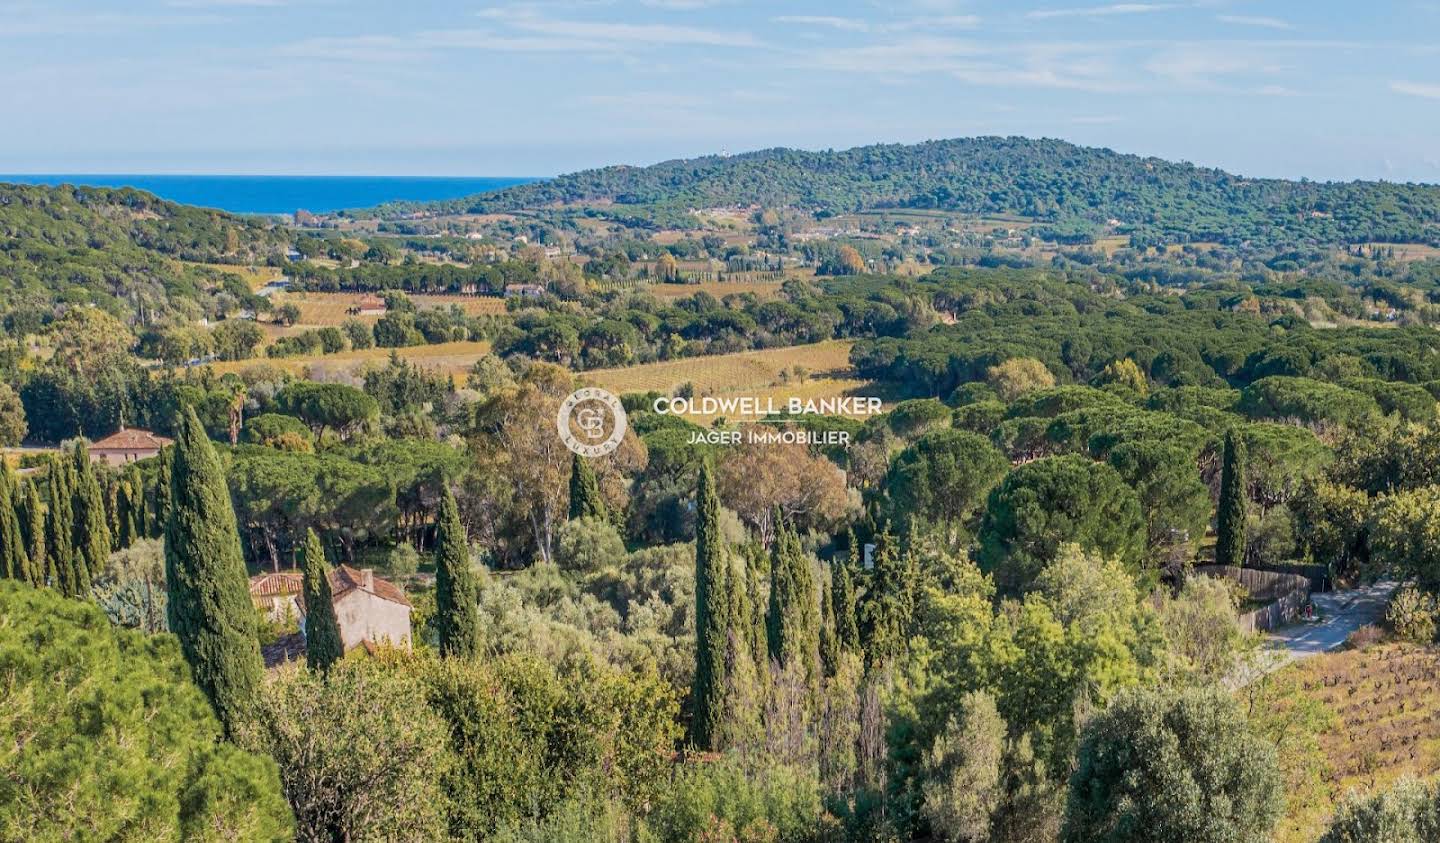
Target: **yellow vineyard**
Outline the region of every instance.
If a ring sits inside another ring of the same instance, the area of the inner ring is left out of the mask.
[[[1402,776],[1422,778],[1440,773],[1440,652],[1433,648],[1406,644],[1389,644],[1319,656],[1288,669],[1278,678],[1296,682],[1302,695],[1323,706],[1330,723],[1318,733],[1318,743],[1304,767],[1306,782],[1291,781],[1287,815],[1274,838],[1284,843],[1316,840],[1335,805],[1352,789],[1368,793],[1388,786]]]
[[[360,309],[362,301],[374,297],[357,293],[327,293],[306,292],[283,294],[276,302],[296,304],[300,310],[299,324],[310,327],[338,326],[351,317],[372,323],[380,318],[380,314],[360,315],[351,311]],[[447,308],[458,305],[468,316],[505,314],[503,298],[474,296],[414,294],[409,297],[418,309]]]
[[[781,404],[790,398],[813,399],[874,394],[872,383],[856,376],[849,362],[850,341],[833,340],[817,344],[684,359],[622,368],[590,371],[579,375],[579,381],[603,387],[618,394],[653,391],[668,394],[687,383],[693,385],[696,396],[752,396]],[[704,424],[714,420],[714,416],[688,416],[692,420]]]
[[[211,364],[218,373],[237,372],[253,366],[272,366],[297,375],[302,375],[311,370],[337,372],[357,371],[371,365],[383,365],[393,350],[403,359],[433,371],[457,375],[458,382],[463,383],[463,376],[480,357],[489,352],[491,343],[483,341],[463,341],[394,349],[380,348],[346,351],[328,355],[272,359],[266,358]]]

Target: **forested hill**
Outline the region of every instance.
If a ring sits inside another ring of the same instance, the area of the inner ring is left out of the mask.
[[[192,319],[211,310],[215,283],[214,273],[184,262],[235,263],[263,262],[269,256],[281,256],[293,238],[283,230],[226,213],[176,204],[137,190],[64,186],[58,187],[0,184],[0,280],[0,306],[11,312],[46,312],[56,301],[99,306],[119,315],[185,310]]]
[[[875,145],[840,151],[806,151],[778,148],[736,155],[670,161],[646,167],[614,166],[586,171],[434,206],[453,211],[490,212],[540,208],[563,203],[688,209],[732,205],[791,206],[819,212],[843,212],[879,208],[934,208],[971,213],[1011,213],[1051,223],[1060,232],[1082,234],[1105,226],[1182,241],[1244,241],[1335,243],[1375,240],[1421,242],[1440,240],[1440,186],[1372,182],[1326,183],[1245,178],[1217,170],[1043,139],[983,137],[926,142],[914,145]]]

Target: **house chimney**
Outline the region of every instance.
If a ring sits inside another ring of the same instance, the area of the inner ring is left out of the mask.
[[[363,569],[360,571],[361,577],[360,586],[367,591],[374,591],[373,583],[374,579],[373,574],[373,569]]]

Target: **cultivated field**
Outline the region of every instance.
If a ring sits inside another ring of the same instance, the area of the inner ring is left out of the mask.
[[[751,396],[772,400],[778,405],[790,398],[813,399],[853,395],[874,395],[873,383],[856,377],[849,363],[850,342],[834,340],[811,345],[690,358],[616,369],[598,370],[582,373],[579,380],[603,387],[618,394],[654,391],[669,395],[686,382],[694,386],[696,396]],[[686,416],[699,424],[709,424],[715,416]],[[806,371],[803,380],[795,375],[796,366]]]
[[[348,319],[355,318],[372,323],[380,319],[379,315],[359,316],[348,313],[368,296],[358,293],[336,293],[298,292],[281,294],[276,300],[280,303],[295,303],[300,309],[301,314],[299,324],[309,327],[338,326]],[[469,316],[505,314],[505,303],[501,297],[480,296],[415,294],[409,297],[418,309],[443,308],[458,304]]]
[[[1414,261],[1440,259],[1440,248],[1424,244],[1371,242],[1363,244],[1367,254],[1378,249],[1387,252],[1393,250],[1395,259],[1401,261]]]
[[[429,345],[415,346],[396,349],[378,348],[345,351],[334,354],[283,358],[258,358],[242,361],[210,363],[217,373],[240,371],[255,365],[270,365],[300,376],[309,369],[347,372],[360,370],[369,365],[383,365],[393,349],[403,359],[428,369],[457,376],[457,382],[463,385],[463,376],[478,359],[490,351],[490,343],[483,341],[464,341]]]
[[[696,284],[683,284],[661,283],[653,284],[646,288],[650,294],[661,300],[672,300],[691,296],[699,292],[704,292],[722,300],[726,295],[750,293],[763,300],[778,297],[782,282],[758,281],[713,281]]]
[[[1315,840],[1336,805],[1350,789],[1369,791],[1388,786],[1402,776],[1426,777],[1440,772],[1440,649],[1407,644],[1387,644],[1360,650],[1338,652],[1310,659],[1277,675],[1277,681],[1295,681],[1305,698],[1324,707],[1329,725],[1319,731],[1316,751],[1312,753],[1309,786],[1291,783],[1287,816],[1275,839],[1284,843]]]

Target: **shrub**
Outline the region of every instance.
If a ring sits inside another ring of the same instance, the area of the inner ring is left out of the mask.
[[[1250,513],[1245,532],[1246,543],[1244,563],[1248,566],[1277,565],[1293,557],[1296,541],[1293,517],[1287,508],[1276,507],[1264,514]]]
[[[990,696],[982,692],[972,692],[961,699],[959,718],[953,715],[924,758],[923,813],[935,834],[942,840],[982,843],[990,838],[991,817],[1003,797],[1002,771],[1006,725]]]
[[[1235,702],[1216,688],[1181,692],[1141,691],[1123,694],[1105,711],[1086,724],[1070,784],[1063,839],[1067,843],[1117,843],[1141,840],[1210,843],[1265,840],[1284,809],[1283,785],[1275,747],[1254,732]]]
[[[619,567],[625,559],[626,553],[623,541],[617,529],[607,521],[595,518],[577,518],[566,522],[559,528],[555,557],[557,565],[563,570],[570,571],[591,572]]]
[[[1440,839],[1440,801],[1433,786],[1409,779],[1403,779],[1388,790],[1366,796],[1351,794],[1341,805],[1320,843],[1425,843]]]
[[[390,551],[387,560],[387,569],[390,574],[398,576],[414,575],[419,570],[420,558],[419,553],[407,542],[402,542]]]
[[[731,841],[772,840],[782,843],[805,843],[819,838],[824,816],[818,780],[812,772],[776,765],[750,769],[735,758],[727,757],[716,761],[687,764],[677,772],[673,784],[659,797],[646,825],[659,843],[691,843],[698,840]]]
[[[1385,626],[1392,635],[1401,640],[1427,644],[1435,640],[1437,628],[1436,619],[1440,606],[1435,597],[1411,583],[1407,583],[1397,590],[1392,596],[1385,613]]]
[[[1440,585],[1440,486],[1429,486],[1383,496],[1375,503],[1370,524],[1370,543],[1372,563],[1379,569],[1395,575],[1414,575],[1422,586],[1433,589]]]
[[[1246,638],[1236,623],[1236,609],[1239,603],[1236,591],[1240,584],[1230,580],[1200,576],[1194,576],[1187,579],[1179,595],[1164,600],[1158,612],[1160,625],[1168,645],[1172,675],[1198,682],[1221,680],[1232,671],[1239,654],[1245,646]]]
[[[1362,650],[1379,643],[1383,640],[1384,636],[1383,630],[1378,626],[1371,624],[1367,624],[1352,632],[1346,639],[1347,648]]]
[[[269,676],[258,711],[263,713],[240,726],[238,740],[243,745],[269,754],[279,763],[284,791],[296,815],[299,841],[345,840],[434,839],[442,835],[446,821],[441,780],[452,764],[443,721],[426,706],[424,688],[417,677],[372,658],[346,658],[334,664],[325,676],[294,664]]]

